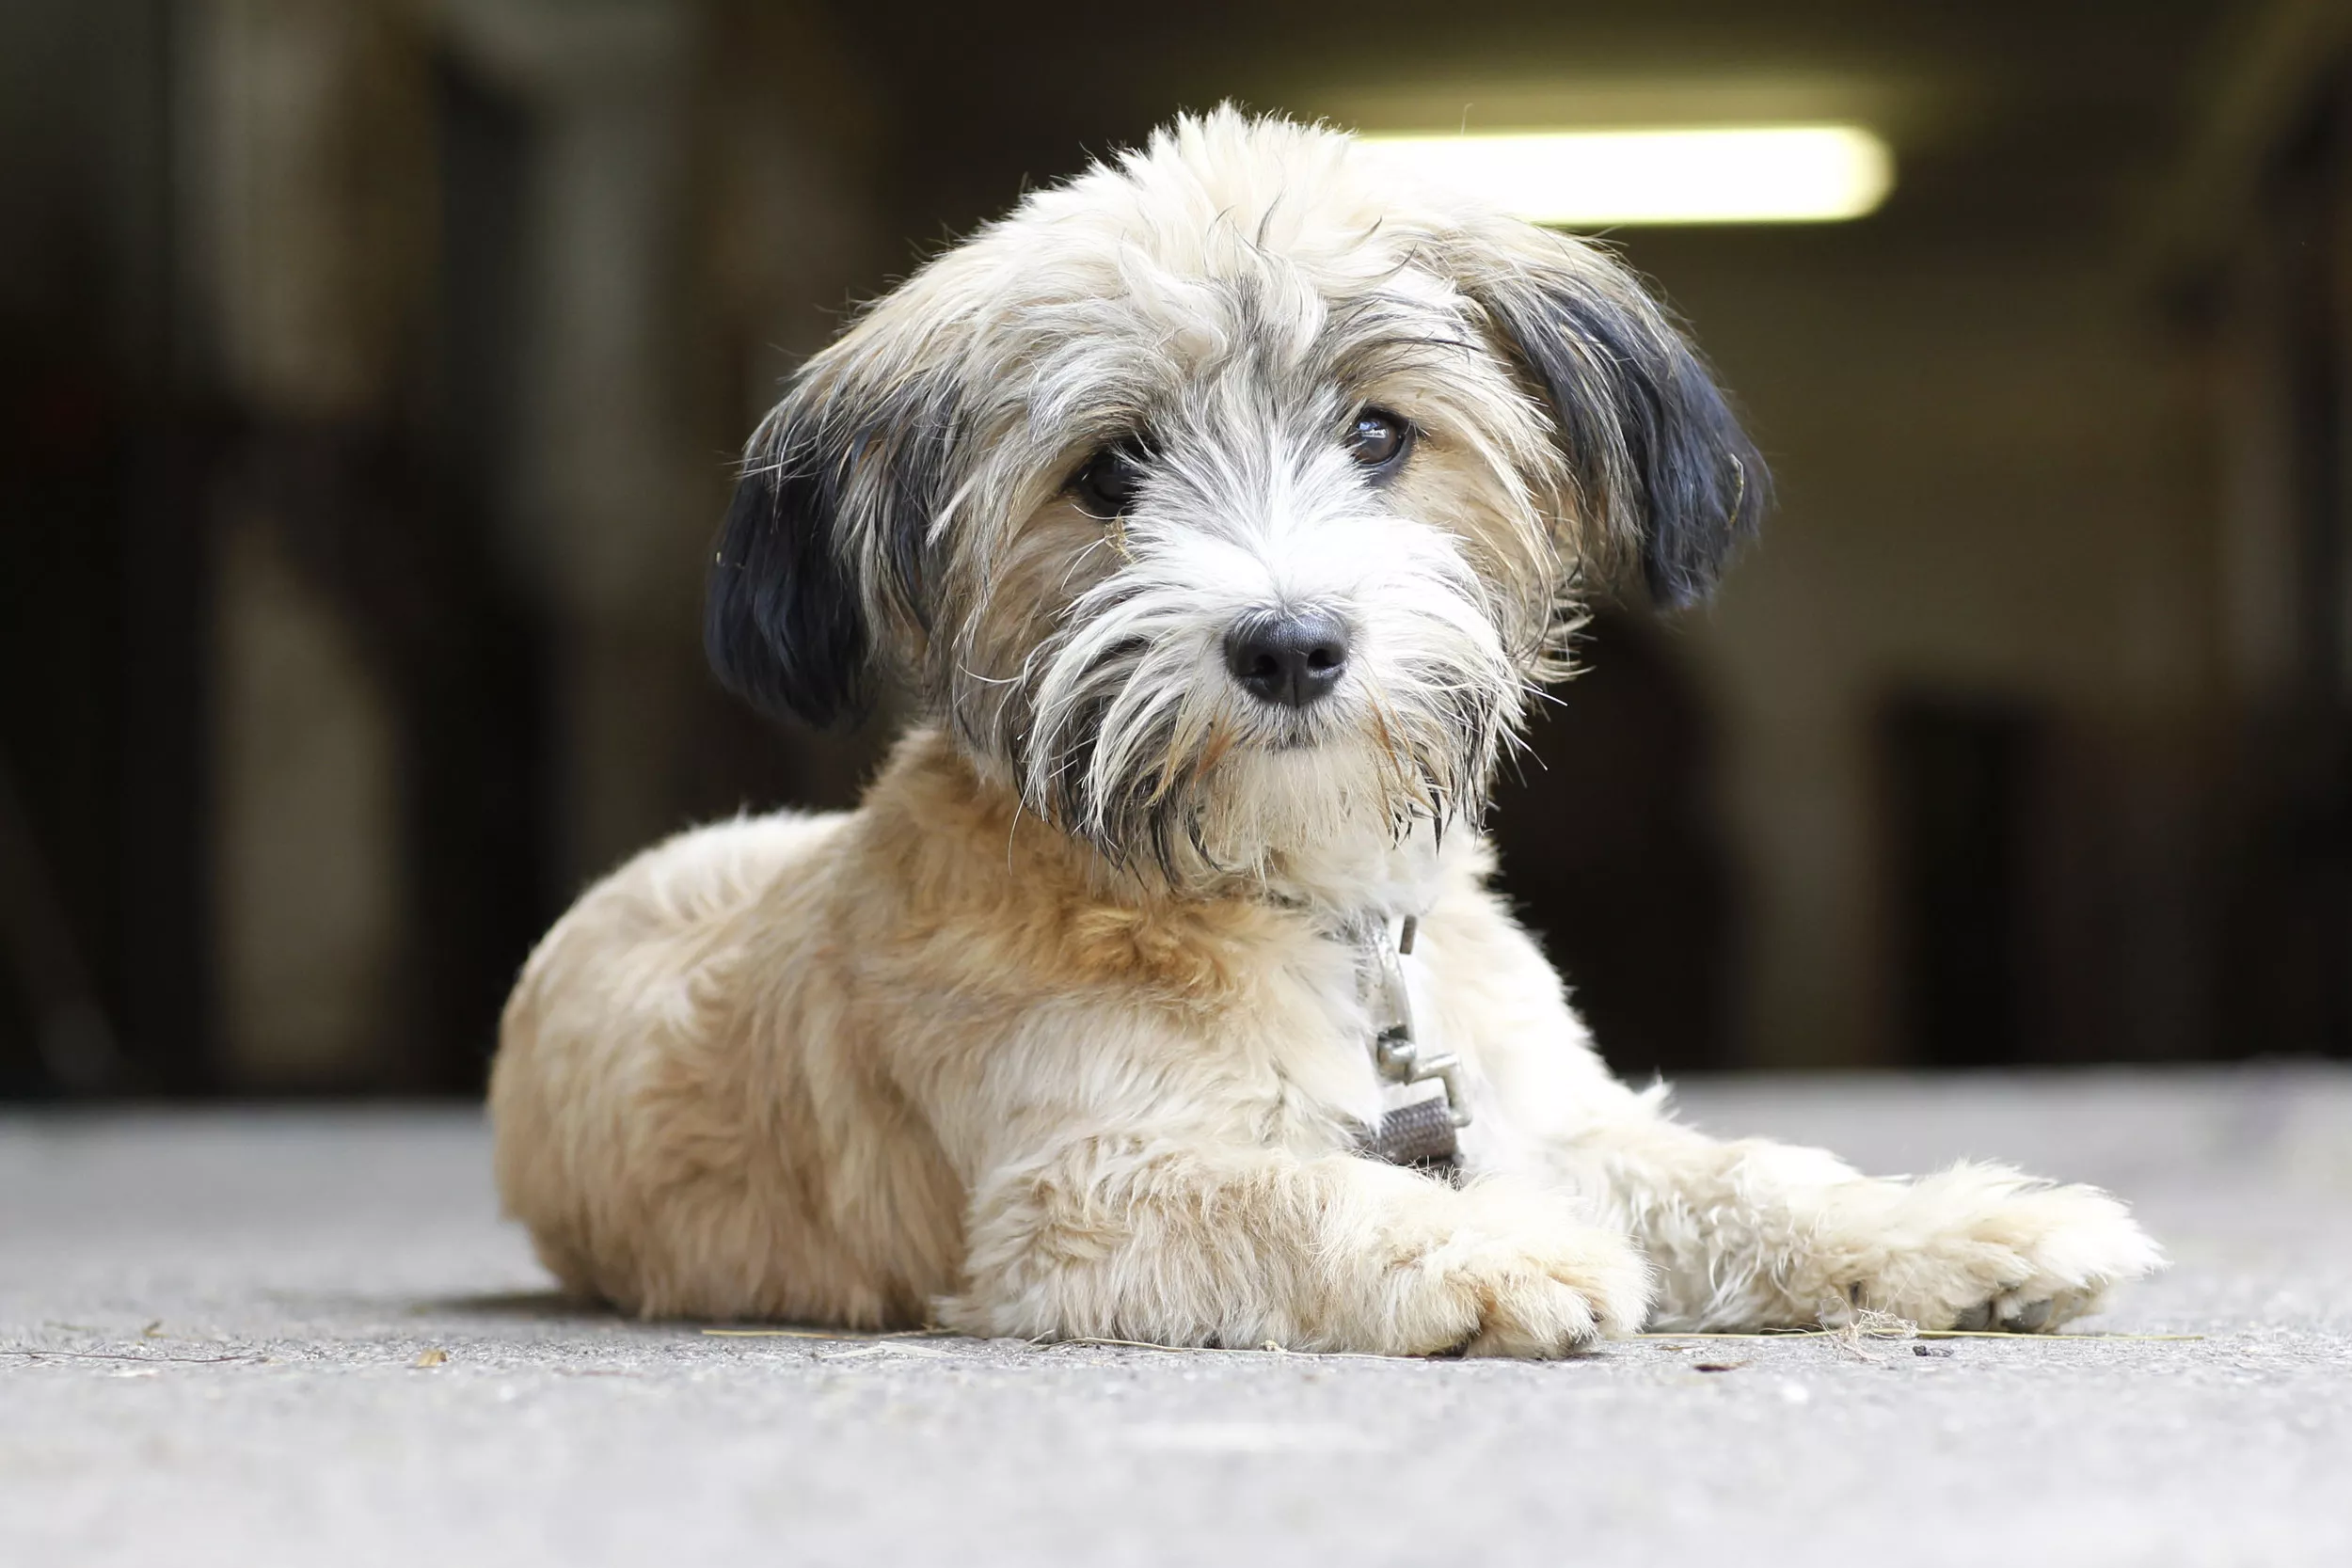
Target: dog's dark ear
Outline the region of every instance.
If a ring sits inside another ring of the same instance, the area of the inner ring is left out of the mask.
[[[819,727],[862,718],[871,706],[880,666],[890,654],[909,657],[927,626],[931,525],[949,491],[956,404],[942,377],[911,377],[884,394],[872,392],[838,359],[797,386],[752,443],[708,576],[705,628],[706,655],[723,685],[771,716],[791,715]]]
[[[771,717],[794,716],[819,727],[862,717],[870,704],[871,637],[861,595],[841,549],[838,487],[824,483],[824,475],[791,471],[782,465],[786,452],[765,457],[754,454],[738,484],[707,578],[704,644],[711,667],[724,687]]]
[[[1598,252],[1580,246],[1554,263],[1502,268],[1471,289],[1547,397],[1578,501],[1616,549],[1636,552],[1650,596],[1661,605],[1686,606],[1709,593],[1733,548],[1752,532],[1770,499],[1768,471],[1702,359],[1629,274]]]

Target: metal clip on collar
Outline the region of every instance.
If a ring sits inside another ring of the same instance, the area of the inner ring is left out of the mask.
[[[1420,1101],[1386,1114],[1377,1132],[1366,1138],[1363,1151],[1391,1163],[1442,1165],[1454,1164],[1458,1156],[1457,1131],[1472,1119],[1460,1081],[1458,1057],[1444,1052],[1424,1053],[1415,1037],[1409,991],[1401,960],[1412,952],[1417,933],[1417,919],[1407,916],[1393,948],[1386,940],[1385,925],[1365,942],[1372,963],[1375,1032],[1372,1046],[1375,1067],[1383,1080],[1401,1086],[1437,1080],[1443,1087],[1443,1099]]]

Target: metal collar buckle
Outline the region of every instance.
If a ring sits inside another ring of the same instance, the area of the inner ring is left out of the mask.
[[[1402,1086],[1436,1080],[1443,1086],[1443,1099],[1425,1099],[1386,1113],[1377,1130],[1368,1130],[1359,1142],[1360,1152],[1393,1164],[1449,1168],[1459,1161],[1458,1131],[1472,1119],[1460,1080],[1458,1057],[1446,1052],[1424,1052],[1415,1037],[1410,996],[1401,959],[1413,952],[1418,919],[1406,916],[1395,943],[1390,943],[1385,920],[1368,931],[1362,944],[1366,958],[1374,1034],[1371,1044],[1375,1066],[1384,1082]]]

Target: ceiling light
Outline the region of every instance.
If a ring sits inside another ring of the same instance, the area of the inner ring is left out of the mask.
[[[1429,180],[1473,195],[1532,222],[1580,228],[1625,225],[1829,221],[1855,218],[1876,209],[1893,184],[1892,157],[1884,142],[1867,130],[1848,124],[1439,135],[1367,135],[1361,139],[1380,155]]]

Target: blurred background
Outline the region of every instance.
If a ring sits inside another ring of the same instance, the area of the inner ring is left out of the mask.
[[[1507,879],[1624,1070],[2026,1064],[2352,1053],[2352,7],[2342,0],[1491,0],[1117,7],[1043,0],[954,8],[902,0],[10,0],[0,11],[0,1096],[477,1093],[505,987],[532,940],[587,880],[659,834],[746,805],[847,803],[886,737],[778,731],[723,699],[700,665],[696,607],[732,457],[794,360],[930,248],[1183,108],[1227,99],[1376,130],[1848,121],[1894,149],[1892,195],[1851,223],[1621,228],[1609,237],[1694,325],[1778,472],[1782,507],[1712,607],[1668,621],[1612,607],[1497,818]]]

